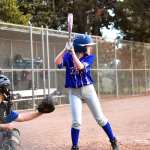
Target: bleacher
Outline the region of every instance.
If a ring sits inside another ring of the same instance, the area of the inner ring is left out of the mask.
[[[43,89],[27,90],[13,91],[13,94],[12,92],[14,99],[13,97],[14,109],[20,110],[25,109],[34,109],[37,105],[45,96],[49,95],[53,96],[54,100],[54,103],[57,105],[66,103],[66,100],[64,100],[66,97],[67,96],[62,94],[55,88],[50,88],[49,92],[48,89]]]

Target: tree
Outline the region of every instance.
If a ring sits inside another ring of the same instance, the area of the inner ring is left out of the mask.
[[[56,14],[54,13],[53,6],[51,1],[43,0],[18,0],[18,5],[21,12],[23,12],[24,15],[29,14],[27,13],[31,14],[31,16],[30,20],[34,27],[35,26],[41,27],[42,24],[45,28],[47,25],[50,29],[54,23],[56,19]]]
[[[150,42],[150,20],[149,22],[150,14],[150,4],[149,0],[125,0],[122,2],[118,2],[116,5],[116,7],[114,13],[116,14],[114,18],[115,27],[122,30],[124,32],[125,36],[125,38],[123,39],[130,40],[145,42]]]
[[[50,28],[62,30],[67,30],[67,15],[70,11],[74,16],[74,25],[73,30],[74,32],[85,33],[85,32],[96,35],[101,35],[100,28],[105,27],[109,28],[109,25],[113,23],[115,28],[122,31],[125,35],[124,39],[128,40],[132,40],[144,42],[150,42],[150,20],[149,22],[150,14],[150,5],[149,0],[125,0],[123,1],[115,0],[62,0],[18,0],[19,9],[24,15],[31,14],[32,18],[31,19],[32,24],[35,26],[47,25]],[[111,10],[114,14],[113,16],[108,10]]]
[[[22,15],[22,14],[19,10],[17,6],[16,0],[1,0],[0,3],[0,20],[6,22],[14,23],[19,24],[24,24],[24,25],[28,24],[29,19],[30,15],[29,14],[25,15]]]
[[[74,26],[76,32],[85,33],[85,32],[96,35],[101,35],[100,28],[105,26],[107,27],[109,26],[112,19],[112,16],[110,16],[107,10],[109,9],[113,9],[114,8],[115,0],[88,0],[84,1],[80,0],[74,0],[72,4],[70,4],[71,8],[70,7],[70,11],[72,11],[74,15],[74,20],[75,28]]]
[[[46,25],[50,28],[56,29],[67,30],[67,15],[69,12],[73,13],[74,17],[74,24],[73,31],[75,32],[84,33],[86,32],[99,35],[101,34],[99,29],[101,26],[108,25],[108,21],[105,20],[109,19],[108,17],[108,13],[106,10],[111,7],[112,7],[111,2],[108,0],[103,0],[103,2],[96,0],[89,0],[85,1],[79,0],[51,0],[53,1],[47,0],[18,0],[18,3],[20,11],[24,12],[24,14],[30,13],[32,16],[31,21],[34,26],[39,26],[43,25],[46,26]],[[101,16],[97,13],[99,7],[102,12]]]

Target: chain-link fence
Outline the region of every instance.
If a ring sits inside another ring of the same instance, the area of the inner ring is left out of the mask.
[[[29,108],[33,108],[36,103],[38,98],[44,96],[42,95],[50,94],[56,90],[59,91],[59,95],[57,95],[57,103],[69,103],[66,96],[66,90],[64,87],[64,79],[65,71],[57,69],[56,65],[54,64],[54,60],[59,51],[64,48],[66,42],[68,37],[68,33],[60,31],[52,30],[45,28],[37,28],[30,26],[25,26],[1,23],[0,24],[0,65],[1,71],[11,79],[12,83],[12,89],[14,93],[18,93],[19,98],[16,103],[17,107],[22,109]],[[96,59],[95,63],[93,67],[93,76],[95,80],[95,86],[97,91],[99,95],[107,97],[113,96],[117,97],[124,96],[128,96],[148,94],[150,90],[150,44],[125,41],[113,43],[106,42],[101,39],[101,37],[93,36],[96,43],[95,50]]]

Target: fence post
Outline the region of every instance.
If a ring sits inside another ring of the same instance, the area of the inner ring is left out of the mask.
[[[145,95],[147,95],[147,60],[146,55],[147,57],[146,52],[145,43],[144,45],[144,58],[145,62],[144,60],[144,65],[145,69],[144,67],[145,71]]]
[[[14,89],[14,79],[13,75],[14,77],[13,73],[14,75],[13,70],[13,49],[12,40],[10,40],[10,44],[11,54],[11,72],[12,82],[11,86],[13,87],[11,87],[13,92]]]
[[[46,87],[45,82],[45,52],[44,39],[44,30],[42,25],[41,28],[41,36],[42,50],[43,64],[43,94],[45,98],[45,93],[46,95],[45,91]]]
[[[116,45],[117,43],[116,44],[117,41],[115,39],[114,43],[115,57],[115,65],[116,79],[116,97],[118,98],[119,97],[119,93],[118,82],[118,70],[117,57]]]
[[[48,95],[50,95],[50,82],[51,84],[50,79],[51,81],[50,74],[50,60],[49,62],[50,58],[49,55],[50,57],[49,48],[49,38],[48,27],[46,27],[46,42],[47,56],[47,62],[48,76]]]
[[[34,59],[33,46],[33,36],[32,29],[32,25],[30,22],[30,28],[29,26],[30,30],[30,48],[31,52],[32,66],[32,98],[33,104],[33,108],[35,108],[35,104],[34,93]]]
[[[131,66],[132,76],[131,81],[132,79],[132,97],[135,93],[134,92],[134,78],[133,65],[133,43],[131,43]]]
[[[98,38],[96,36],[96,54],[97,58],[96,61],[97,59],[96,64],[98,65],[96,65],[98,70],[97,75],[97,84],[98,88],[97,86],[98,92],[98,96],[100,96],[100,87],[99,83],[100,85],[99,74],[100,74],[99,71],[99,58],[98,47],[99,49],[98,45],[99,43],[98,42]]]

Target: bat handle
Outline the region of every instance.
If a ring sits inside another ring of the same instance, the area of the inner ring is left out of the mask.
[[[71,32],[69,32],[69,38],[68,42],[71,42]]]

